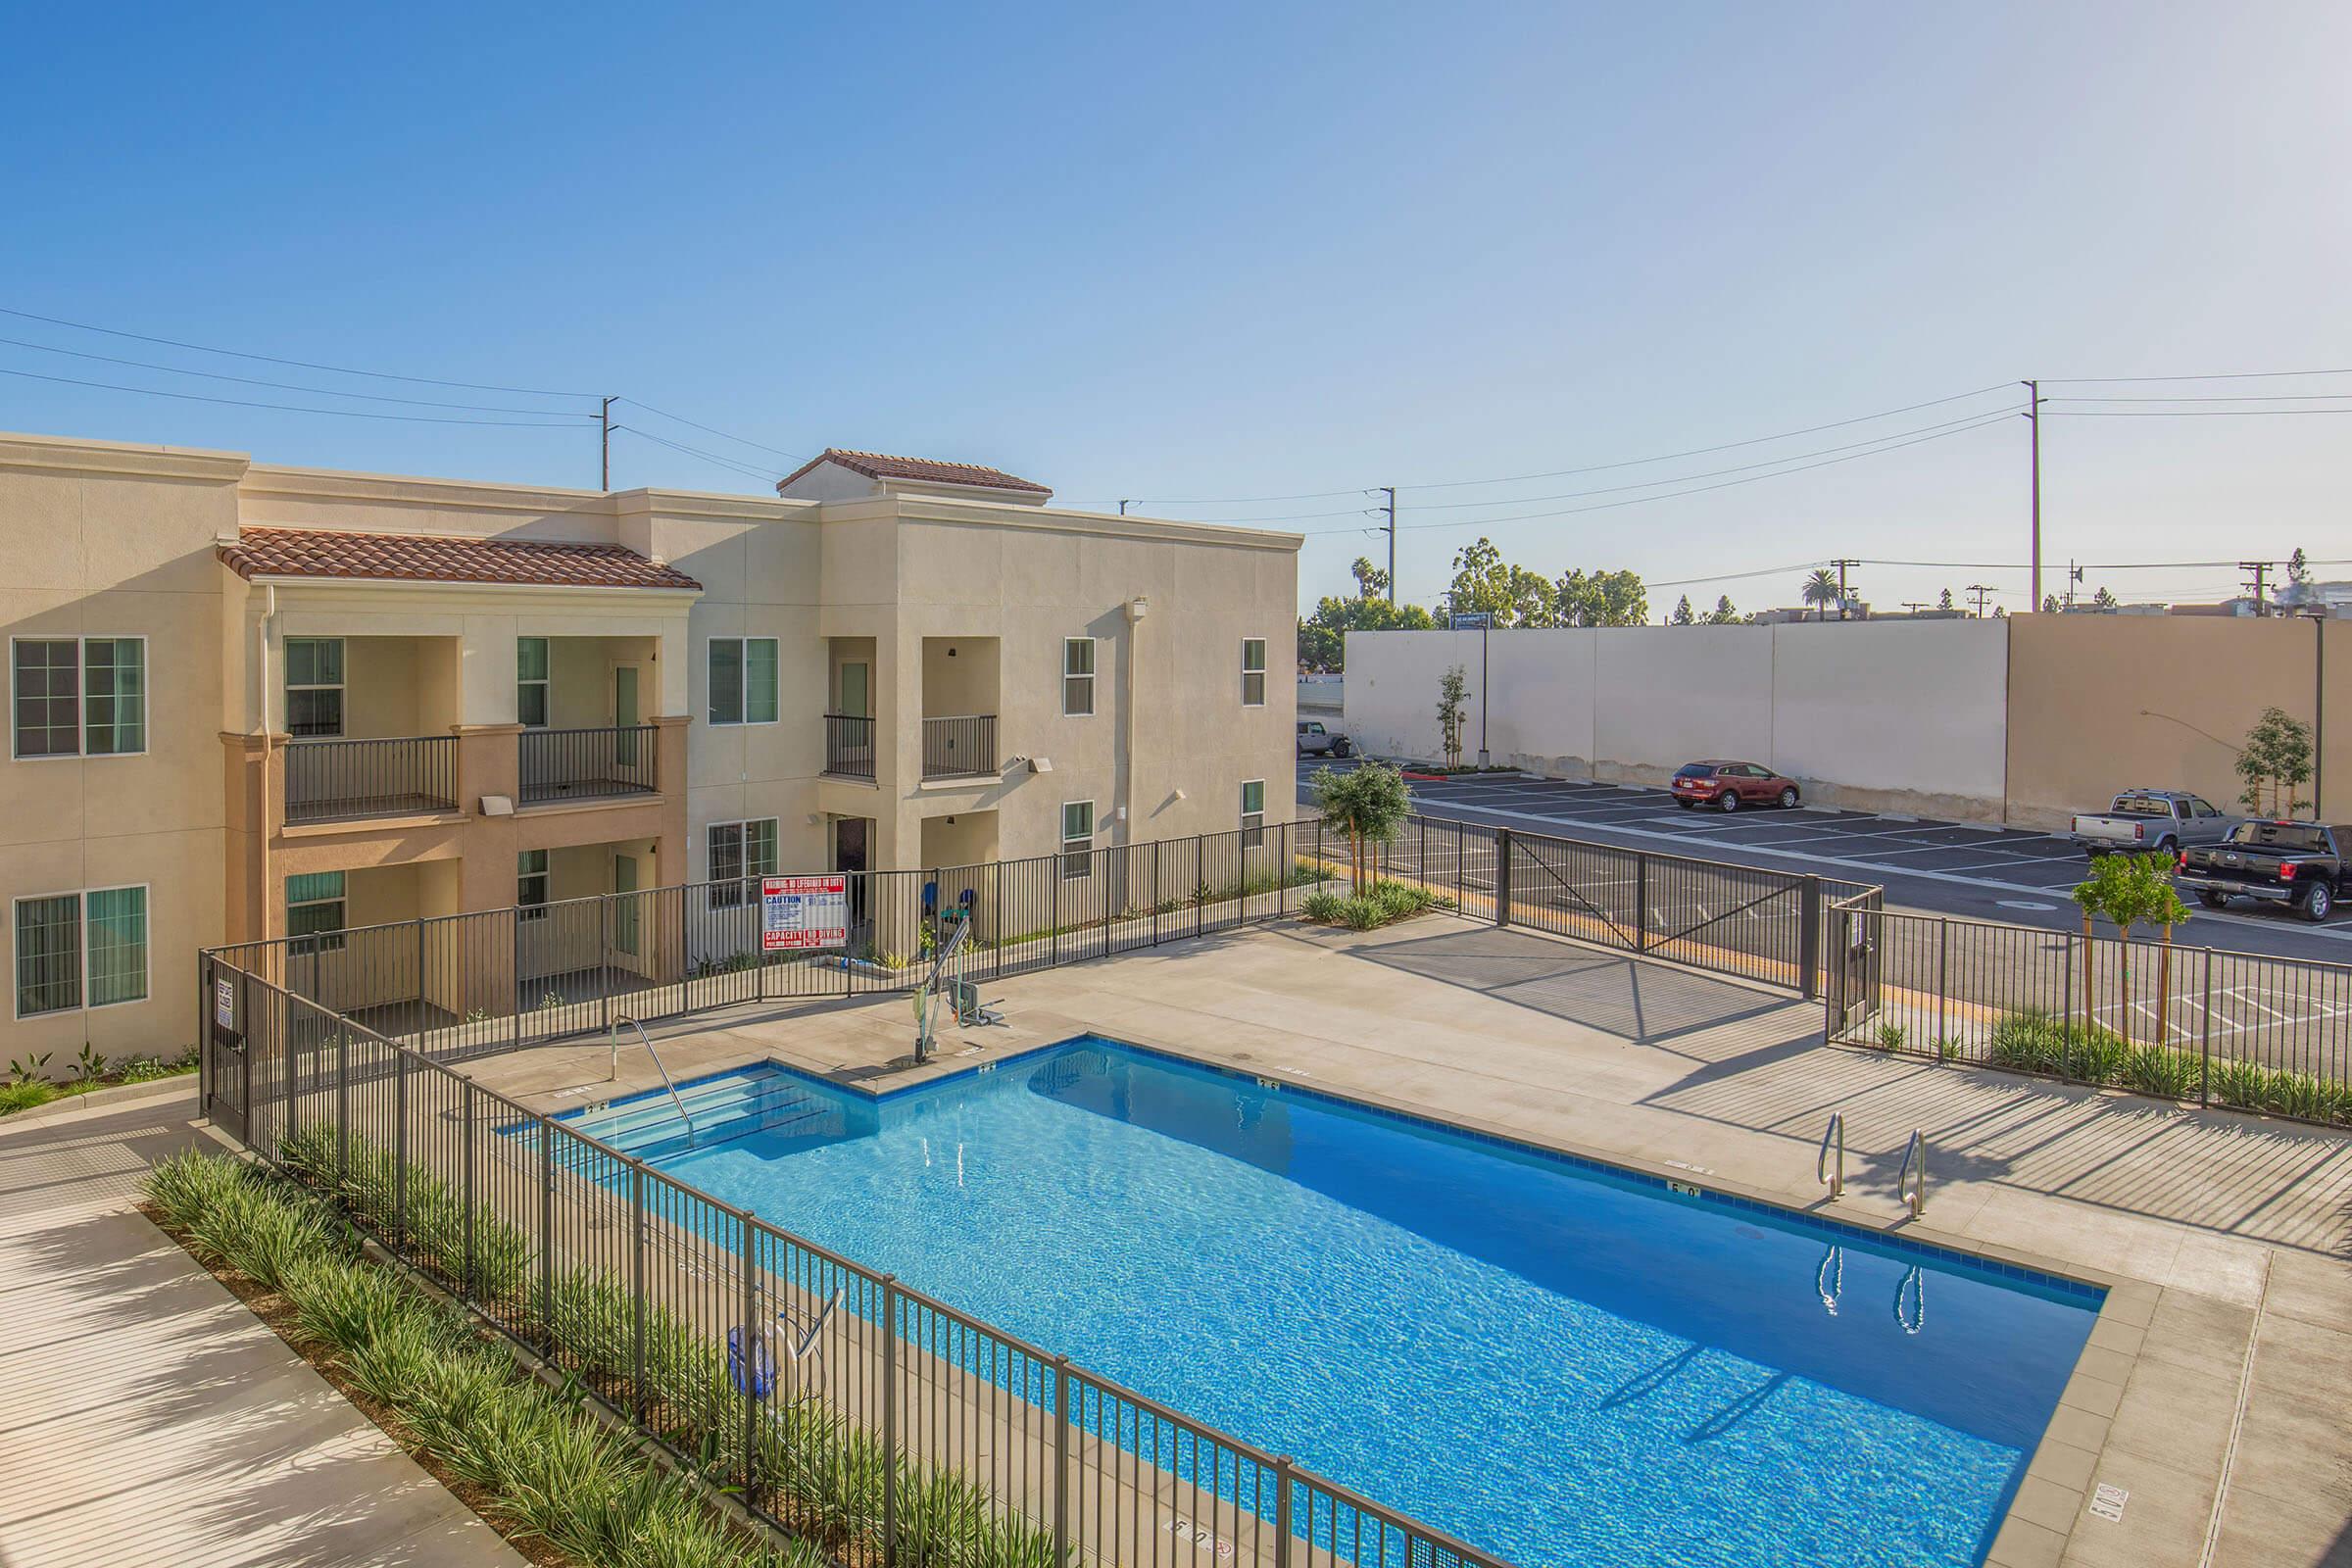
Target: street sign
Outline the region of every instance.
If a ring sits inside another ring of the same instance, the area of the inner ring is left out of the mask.
[[[1450,617],[1451,630],[1487,630],[1491,628],[1494,620],[1493,612],[1457,612]]]
[[[848,937],[846,875],[767,876],[761,882],[761,948],[767,952],[846,948]]]

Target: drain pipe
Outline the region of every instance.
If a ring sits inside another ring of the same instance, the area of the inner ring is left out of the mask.
[[[261,858],[260,917],[256,940],[267,940],[271,899],[271,828],[267,784],[273,744],[270,709],[271,676],[270,655],[270,640],[275,630],[277,611],[274,583],[265,584],[266,612],[257,629],[257,660],[260,675],[260,710],[263,745],[262,757],[263,778],[260,822]]]

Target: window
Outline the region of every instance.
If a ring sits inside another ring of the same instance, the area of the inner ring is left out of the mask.
[[[316,939],[297,950],[308,953],[340,951],[344,944],[341,934],[346,926],[346,894],[345,873],[339,871],[297,875],[286,878],[286,931],[289,939]]]
[[[545,919],[547,912],[546,906],[550,901],[549,852],[544,849],[517,852],[517,886],[515,902],[519,910],[518,918],[525,920]]]
[[[344,728],[345,645],[341,638],[289,638],[284,643],[287,734],[298,738],[342,736]]]
[[[779,698],[778,640],[774,638],[713,638],[709,643],[709,721],[713,724],[772,723],[778,720]]]
[[[1094,802],[1064,803],[1061,809],[1061,874],[1064,879],[1079,879],[1091,876],[1093,866]]]
[[[1242,646],[1242,702],[1245,707],[1264,706],[1266,701],[1266,643],[1264,639],[1245,639]]]
[[[1264,810],[1264,780],[1244,781],[1241,786],[1241,841],[1243,849],[1255,849],[1263,844]]]
[[[22,899],[15,905],[16,1009],[19,1017],[142,1001],[149,995],[147,888],[131,887]]]
[[[549,722],[549,640],[544,637],[519,637],[517,641],[517,710],[519,722],[526,727],[545,727]]]
[[[772,818],[711,824],[709,830],[710,906],[732,907],[757,902],[757,879],[778,872],[778,820]]]
[[[1064,643],[1063,679],[1063,711],[1066,716],[1092,715],[1095,711],[1096,644],[1093,638],[1067,638]]]
[[[16,639],[12,659],[14,751],[19,759],[137,754],[145,751],[144,638],[90,638]]]

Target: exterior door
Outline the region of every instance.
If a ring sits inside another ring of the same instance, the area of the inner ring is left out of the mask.
[[[642,722],[639,690],[641,670],[636,664],[615,664],[612,669],[612,723],[614,729],[615,762],[622,767],[627,768],[636,766],[641,738],[635,731]]]
[[[630,896],[639,892],[639,868],[635,856],[615,855],[612,863],[612,886],[615,896],[613,926],[613,944],[616,952],[635,957],[641,954],[641,908],[639,900]]]
[[[838,713],[853,717],[870,717],[870,668],[866,661],[844,662],[840,668]]]

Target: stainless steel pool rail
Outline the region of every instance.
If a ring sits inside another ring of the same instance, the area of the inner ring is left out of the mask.
[[[1919,1217],[1924,1209],[1927,1175],[1927,1149],[1922,1131],[1915,1130],[1907,1144],[1897,1178],[1898,1197],[1904,1200],[1913,1218]]]
[[[652,1057],[677,1112],[686,1127],[689,1148],[693,1144],[696,1134],[693,1118],[658,1052],[644,1024],[633,1016],[621,1013],[612,1020],[610,1036],[611,1061],[610,1077],[616,1081],[620,1032],[623,1025],[634,1028],[648,1054]]]
[[[1830,1187],[1830,1199],[1835,1200],[1841,1197],[1843,1185],[1844,1132],[1842,1111],[1832,1114],[1821,1145],[1817,1165],[1817,1182]],[[1835,1167],[1831,1166],[1834,1144]]]

